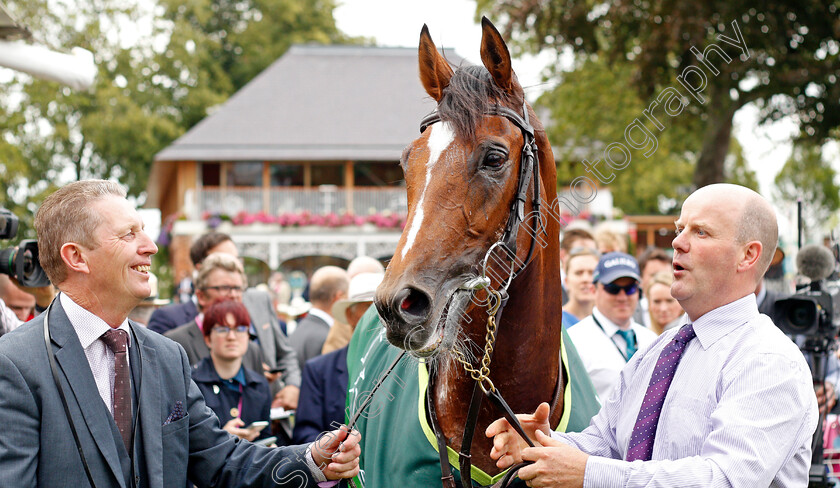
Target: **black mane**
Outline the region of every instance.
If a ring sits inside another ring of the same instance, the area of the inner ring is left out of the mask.
[[[470,65],[458,69],[451,78],[449,84],[443,91],[443,97],[438,105],[437,110],[442,120],[450,123],[458,136],[471,141],[474,136],[474,130],[477,124],[492,105],[498,103],[520,112],[523,102],[522,95],[511,96],[498,87],[492,78],[488,70],[482,66]]]

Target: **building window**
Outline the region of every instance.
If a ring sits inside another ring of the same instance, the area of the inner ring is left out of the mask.
[[[270,186],[291,187],[300,187],[304,186],[304,171],[302,165],[286,164],[272,164],[269,171],[270,181]]]
[[[202,186],[207,187],[217,187],[221,186],[221,163],[201,163],[201,178]]]
[[[311,169],[311,186],[316,187],[322,185],[329,185],[344,186],[344,180],[343,175],[344,167],[340,164],[312,164]]]
[[[263,163],[259,161],[239,161],[226,164],[226,183],[228,187],[262,187],[262,181]]]
[[[353,167],[354,175],[354,186],[399,186],[404,185],[404,175],[399,164],[392,162],[356,162]]]

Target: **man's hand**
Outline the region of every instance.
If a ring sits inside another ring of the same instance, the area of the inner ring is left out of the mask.
[[[246,425],[240,418],[233,418],[226,423],[222,428],[224,430],[236,436],[249,441],[252,441],[259,436],[260,430],[252,429],[246,429],[240,428]]]
[[[271,384],[278,380],[285,373],[281,372],[271,373],[269,365],[263,362],[262,365],[264,373],[264,376],[269,384]]]
[[[588,455],[572,447],[553,439],[541,431],[536,432],[536,441],[542,447],[527,448],[522,451],[523,460],[535,462],[533,464],[526,466],[519,470],[518,475],[530,487],[575,488],[582,488]]]
[[[343,425],[340,429],[325,433],[314,442],[311,447],[311,454],[314,461],[321,469],[327,480],[334,480],[355,477],[359,472],[359,458],[361,451],[359,444],[361,436],[359,432],[354,430],[350,433],[348,427]]]
[[[835,405],[837,399],[834,385],[830,381],[824,382],[825,387],[821,384],[815,385],[816,394],[821,415],[825,415],[832,410]]]
[[[494,444],[490,454],[491,458],[495,460],[497,467],[504,469],[514,464],[522,462],[522,452],[528,445],[506,419],[502,418],[489,425],[485,432],[485,436],[494,438]],[[550,436],[550,427],[549,420],[550,406],[544,402],[539,405],[533,415],[524,414],[516,415],[526,434],[533,440],[538,430]]]
[[[47,308],[57,293],[53,285],[49,285],[41,287],[23,287],[15,278],[10,278],[10,281],[21,290],[26,293],[33,295],[36,299],[36,305],[42,309]]]
[[[276,394],[271,406],[273,408],[282,407],[287,410],[296,410],[297,408],[300,391],[299,387],[292,385],[287,385]]]

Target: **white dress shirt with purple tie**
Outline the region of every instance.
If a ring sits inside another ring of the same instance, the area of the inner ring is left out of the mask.
[[[664,401],[650,461],[625,462],[631,435],[654,368],[661,351],[677,333],[678,328],[667,331],[650,347],[639,351],[621,372],[619,384],[586,430],[576,434],[552,433],[552,437],[571,445],[590,455],[585,470],[584,487],[743,487],[807,487],[811,455],[811,441],[818,422],[818,409],[810,372],[801,352],[768,318],[758,313],[754,293],[706,313],[692,324],[697,337],[688,343]]]

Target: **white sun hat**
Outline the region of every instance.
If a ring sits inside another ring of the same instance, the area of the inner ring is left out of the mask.
[[[372,301],[377,287],[384,278],[384,274],[380,273],[360,273],[352,278],[349,285],[348,298],[337,301],[333,306],[331,310],[332,315],[336,320],[345,321],[345,312],[348,307],[357,303]]]

